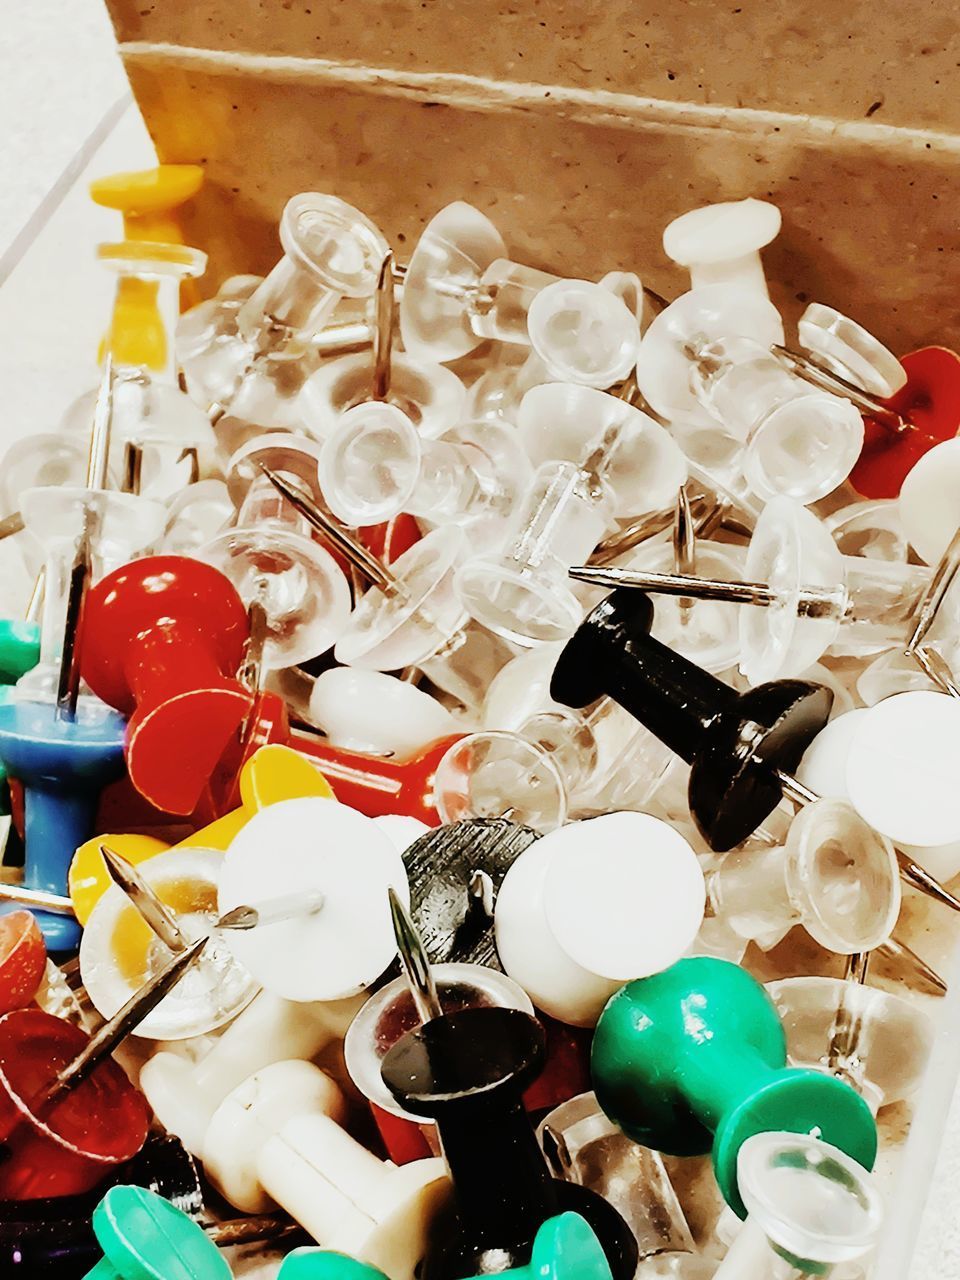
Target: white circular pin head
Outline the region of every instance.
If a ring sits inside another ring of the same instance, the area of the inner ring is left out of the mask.
[[[312,721],[324,731],[332,744],[348,749],[377,754],[392,754],[403,757],[434,741],[457,732],[457,722],[442,704],[415,686],[386,673],[358,668],[338,667],[320,673],[311,692],[309,708]]]
[[[960,788],[956,787],[960,769],[960,702],[945,694],[923,691],[896,694],[864,712],[849,749],[846,776],[850,801],[865,820],[892,840],[922,847],[943,845],[960,839]]]
[[[846,772],[851,745],[867,712],[865,708],[856,708],[841,715],[835,716],[814,739],[804,754],[795,772],[797,780],[823,798],[848,799]]]
[[[392,841],[368,818],[345,806],[312,797],[274,803],[256,814],[236,836],[224,858],[219,888],[219,908],[222,914],[240,905],[250,905],[293,894],[322,904],[298,917],[244,931],[231,931],[230,947],[264,987],[293,1001],[333,1000],[349,996],[370,985],[386,968],[396,953],[387,890],[392,886],[405,903],[410,897],[402,860]]]
[[[904,479],[899,496],[899,514],[909,542],[926,563],[933,565],[940,560],[960,526],[960,438],[954,438],[937,445],[922,456]]]
[[[660,972],[681,957],[692,943],[702,922],[705,904],[704,880],[698,859],[685,838],[668,823],[641,812],[619,812],[572,824],[542,839],[551,843],[551,859],[544,888],[544,910],[548,925],[561,947],[578,965],[600,977],[620,983]]]
[[[692,287],[720,282],[755,288],[765,294],[766,288],[759,252],[775,238],[781,227],[780,209],[768,202],[749,198],[744,200],[712,204],[686,213],[669,223],[663,232],[663,248],[668,257],[690,271]]]

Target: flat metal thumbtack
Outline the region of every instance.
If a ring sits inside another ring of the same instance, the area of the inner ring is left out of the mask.
[[[424,1024],[443,1015],[431,966],[418,933],[409,914],[394,889],[390,886],[388,890],[392,923],[401,961],[419,1017]]]

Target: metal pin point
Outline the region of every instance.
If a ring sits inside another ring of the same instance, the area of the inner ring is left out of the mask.
[[[913,969],[916,975],[922,979],[938,997],[947,995],[948,987],[946,982],[931,966],[904,943],[893,935],[876,949],[876,953],[884,956],[895,964]]]
[[[689,495],[685,483],[678,490],[672,536],[675,572],[688,578],[696,575],[696,537],[693,525]],[[679,602],[679,616],[682,627],[687,624],[694,602],[690,596],[681,596]]]
[[[832,1074],[845,1078],[848,1073],[844,1065],[855,1051],[862,1031],[862,1018],[849,1005],[846,998],[850,984],[865,985],[870,956],[870,952],[850,954],[846,960],[843,985],[830,1033],[827,1057],[827,1065]]]
[[[960,566],[960,528],[958,528],[937,565],[918,604],[914,628],[906,644],[905,653],[916,656],[916,652],[935,621],[943,601],[953,583]]]
[[[568,571],[571,578],[612,589],[623,587],[642,590],[650,593],[768,607],[779,604],[782,595],[764,583],[687,576],[679,573],[670,574],[639,570],[589,565],[571,567]],[[796,592],[796,609],[799,616],[811,618],[825,618],[843,616],[843,610],[834,588],[803,586]]]
[[[68,897],[43,890],[29,888],[19,885],[0,882],[0,902],[11,902],[33,910],[42,910],[65,915],[76,915],[72,900]]]
[[[406,908],[392,887],[388,889],[392,923],[401,961],[419,1017],[424,1022],[430,1022],[443,1014],[430,964],[417,930]]]
[[[771,350],[795,375],[809,384],[850,401],[864,413],[892,431],[899,433],[916,430],[915,425],[887,405],[868,394],[865,390],[824,366],[807,354],[798,352],[779,344],[773,344]]]
[[[936,648],[921,644],[907,651],[924,673],[943,692],[951,696],[960,698],[960,685],[946,661]]]
[[[240,666],[237,675],[238,680],[249,693],[256,694],[262,691],[264,652],[269,633],[269,620],[263,599],[269,586],[266,578],[260,578],[257,583],[257,593],[248,606],[248,634]]]
[[[189,948],[189,941],[180,928],[174,916],[152,888],[128,860],[101,843],[99,847],[111,879],[127,897],[149,927],[172,952],[179,955]]]
[[[80,658],[77,633],[84,601],[92,575],[92,543],[96,533],[94,513],[88,502],[83,509],[81,530],[69,576],[64,631],[57,690],[56,709],[57,719],[65,721],[75,721],[80,685]],[[100,490],[106,487],[112,422],[114,389],[112,356],[109,352],[104,362],[96,403],[87,464],[86,486],[87,490]]]
[[[31,1110],[35,1116],[40,1117],[95,1070],[165,997],[199,958],[209,939],[201,938],[170,960],[168,964],[133,995],[91,1038],[80,1054],[58,1072],[54,1080],[38,1095],[31,1100]]]
[[[374,298],[374,312],[375,322],[373,338],[373,349],[374,369],[372,398],[376,401],[386,401],[390,390],[393,338],[395,311],[395,289],[394,256],[392,250],[388,250],[382,261]]]
[[[244,931],[301,918],[315,914],[323,908],[325,898],[319,890],[305,894],[285,895],[255,904],[237,906],[219,917],[215,928]]]
[[[316,504],[310,496],[277,472],[258,460],[257,465],[270,482],[304,518],[315,529],[319,532],[372,584],[383,590],[400,592],[403,588],[399,581],[385,565]]]
[[[25,526],[23,518],[19,511],[15,511],[6,517],[0,519],[0,541],[21,532]]]

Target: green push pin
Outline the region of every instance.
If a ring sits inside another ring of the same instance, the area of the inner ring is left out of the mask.
[[[498,1280],[612,1280],[612,1274],[605,1255],[593,1230],[579,1214],[567,1212],[548,1219],[539,1229],[535,1237],[530,1263],[498,1273]],[[300,1248],[288,1255],[281,1267],[276,1280],[388,1280],[378,1268],[342,1254],[311,1248]]]
[[[597,1100],[604,1111],[634,1142],[678,1156],[712,1152],[717,1181],[728,1204],[743,1218],[747,1213],[737,1184],[737,1157],[741,1146],[752,1134],[780,1131],[818,1136],[871,1170],[877,1154],[877,1128],[867,1103],[843,1081],[813,1070],[786,1068],[786,1038],[774,1007],[761,985],[739,965],[710,957],[684,958],[660,974],[628,983],[611,998],[598,1021],[592,1047],[591,1070]]]
[[[0,620],[0,684],[10,685],[15,683],[25,674],[36,666],[40,657],[40,626],[37,622],[10,620]]]
[[[94,1211],[92,1221],[94,1233],[105,1256],[87,1275],[86,1280],[232,1280],[231,1268],[200,1226],[167,1200],[145,1188],[119,1184],[109,1189]]]

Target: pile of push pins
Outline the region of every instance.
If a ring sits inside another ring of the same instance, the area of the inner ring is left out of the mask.
[[[98,248],[118,284],[98,382],[55,431],[14,444],[0,468],[1,531],[36,582],[26,616],[0,622],[0,758],[9,826],[0,893],[0,1273],[61,1280],[214,1280],[232,1275],[291,1280],[645,1280],[756,1280],[868,1275],[884,1218],[885,1107],[905,1117],[932,1050],[938,959],[906,943],[960,929],[949,883],[960,871],[960,356],[934,347],[897,358],[854,319],[814,302],[789,341],[767,291],[759,253],[780,230],[777,208],[756,199],[692,210],[665,228],[664,249],[692,286],[669,303],[620,270],[593,282],[552,275],[513,259],[492,221],[464,202],[437,213],[402,266],[373,222],[334,196],[301,193],[282,212],[279,261],[266,277],[235,277],[198,302],[205,254],[182,243],[175,211],[199,190],[200,171],[179,165],[96,182],[93,199],[123,213],[124,239]]]

